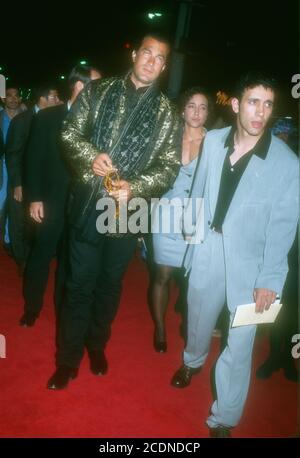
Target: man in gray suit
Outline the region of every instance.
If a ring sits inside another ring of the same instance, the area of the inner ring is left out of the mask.
[[[183,357],[184,363],[172,378],[171,384],[179,389],[188,386],[193,375],[199,372],[207,357],[212,333],[219,314],[225,302],[229,310],[231,324],[238,305],[256,302],[256,313],[263,313],[282,292],[288,270],[287,255],[295,236],[298,217],[299,165],[296,155],[280,140],[274,136],[266,127],[272,114],[276,89],[275,80],[259,73],[249,73],[241,78],[231,104],[237,118],[236,126],[208,132],[205,140],[201,160],[195,178],[191,198],[203,198],[203,218],[197,218],[193,230],[198,235],[201,224],[203,229],[200,242],[189,245],[184,265],[189,273],[188,306],[188,338]],[[252,352],[256,329],[253,324],[229,329],[227,345],[219,357],[215,368],[216,396],[207,422],[211,437],[229,437],[231,428],[237,425],[241,417],[248,391],[251,369]]]

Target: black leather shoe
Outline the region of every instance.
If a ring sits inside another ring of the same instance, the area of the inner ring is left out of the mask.
[[[108,369],[108,363],[104,353],[104,351],[96,350],[88,352],[90,361],[90,369],[93,374],[98,376],[106,374]]]
[[[283,370],[286,378],[289,380],[294,382],[298,382],[299,378],[299,375],[297,370],[293,362],[291,362],[283,367]]]
[[[257,369],[256,373],[256,377],[260,379],[266,379],[271,377],[272,373],[280,369],[280,364],[274,362],[269,359],[268,359]]]
[[[35,315],[31,315],[27,313],[24,313],[19,322],[20,326],[25,327],[30,327],[34,326],[35,322],[37,318],[37,316]]]
[[[62,366],[58,366],[57,370],[49,380],[47,386],[48,389],[57,390],[63,389],[67,387],[69,381],[76,378],[78,373],[78,368],[73,368],[63,365]]]
[[[230,438],[231,436],[230,428],[227,427],[222,425],[218,425],[217,427],[209,428],[209,434],[211,438]]]
[[[171,385],[174,387],[180,388],[184,388],[188,386],[190,384],[192,376],[200,372],[201,368],[202,367],[196,368],[192,368],[185,365],[182,365],[175,373],[171,381]]]

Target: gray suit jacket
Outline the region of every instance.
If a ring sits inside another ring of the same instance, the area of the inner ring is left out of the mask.
[[[240,181],[230,205],[223,224],[223,239],[226,273],[226,288],[228,305],[234,306],[253,301],[253,288],[267,288],[281,295],[288,269],[287,256],[294,240],[299,214],[299,162],[296,156],[287,145],[276,137],[272,136],[271,143],[265,160],[253,155]],[[223,164],[228,149],[223,146],[231,128],[218,129],[208,133],[205,139],[201,160],[194,181],[191,197],[203,197],[204,207],[204,218],[197,220],[198,229],[203,224],[202,242],[188,247],[184,266],[189,270],[193,269],[193,278],[197,278],[197,270],[201,264],[201,251],[214,215],[218,196]]]

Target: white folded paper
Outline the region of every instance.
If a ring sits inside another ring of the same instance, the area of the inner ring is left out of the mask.
[[[266,310],[262,313],[255,313],[255,303],[251,303],[247,304],[239,305],[236,309],[235,315],[232,323],[232,327],[236,327],[240,326],[257,324],[270,323],[274,322],[282,306],[279,299],[278,299],[270,306],[269,310]]]

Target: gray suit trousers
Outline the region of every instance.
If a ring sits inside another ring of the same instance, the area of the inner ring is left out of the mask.
[[[208,354],[212,335],[217,319],[226,301],[226,292],[225,283],[226,275],[224,258],[223,235],[210,230],[204,242],[195,248],[189,280],[188,297],[188,336],[187,345],[184,352],[184,362],[187,366],[195,368],[203,365]],[[248,391],[250,378],[252,354],[256,326],[244,326],[237,328],[230,328],[227,345],[217,361],[215,375],[217,398],[213,404],[207,423],[211,428],[220,425],[232,427],[238,423],[242,414]],[[231,324],[237,304],[227,304],[230,311],[230,322]]]

